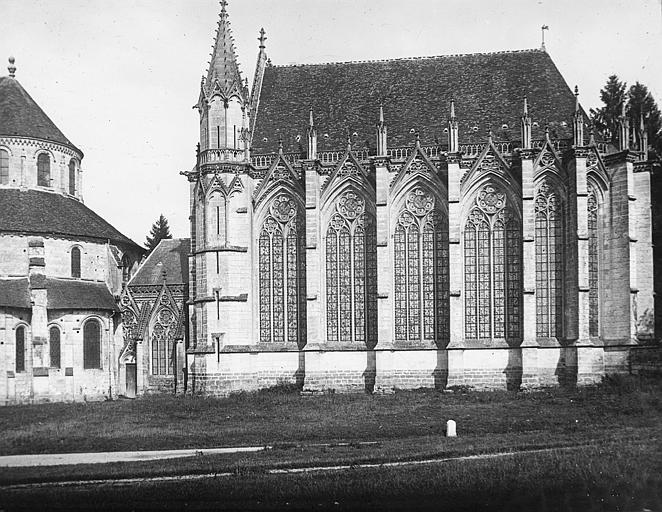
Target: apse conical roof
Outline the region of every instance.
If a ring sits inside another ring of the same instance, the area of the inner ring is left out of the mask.
[[[49,141],[68,146],[80,152],[58,128],[15,78],[11,76],[0,77],[0,136],[31,138]]]

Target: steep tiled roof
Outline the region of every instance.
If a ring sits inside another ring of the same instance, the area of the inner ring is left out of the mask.
[[[34,190],[0,189],[0,232],[32,233],[45,235],[49,234],[75,238],[84,237],[105,240],[109,239],[113,242],[134,248],[142,249],[81,202],[57,193]]]
[[[190,239],[163,239],[142,264],[138,271],[129,282],[129,286],[140,285],[159,285],[163,283],[163,273],[165,269],[166,284],[188,284],[188,255],[190,248]]]
[[[63,134],[14,77],[0,77],[0,136],[16,136],[40,139],[51,141],[69,146],[80,152]]]
[[[379,105],[383,101],[389,146],[407,146],[414,142],[413,130],[420,130],[421,144],[435,144],[435,137],[443,144],[448,139],[443,132],[448,119],[450,101],[454,98],[460,133],[460,144],[486,140],[488,129],[492,130],[496,139],[519,140],[519,128],[524,96],[528,96],[530,116],[540,127],[533,129],[533,138],[543,138],[545,124],[549,123],[551,136],[561,138],[572,137],[571,123],[575,105],[574,95],[547,53],[540,50],[519,51],[376,61],[287,66],[268,66],[265,72],[252,145],[253,154],[277,151],[279,135],[283,137],[284,151],[305,151],[309,109],[313,108],[319,150],[341,150],[347,145],[347,129],[352,135],[353,148],[375,147],[375,125],[378,119]]]
[[[104,283],[41,277],[33,281],[33,287],[43,288],[47,289],[47,309],[74,309],[97,310],[117,310],[117,305],[111,293]],[[30,308],[29,282],[27,278],[10,278],[0,279],[0,307],[12,307],[24,309]]]
[[[6,278],[0,279],[0,307],[11,307],[23,309],[30,308],[30,298],[28,286],[28,277],[22,278]]]

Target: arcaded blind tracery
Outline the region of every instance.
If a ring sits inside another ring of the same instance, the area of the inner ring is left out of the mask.
[[[260,336],[260,342],[290,342],[301,343],[305,338],[305,261],[304,232],[305,224],[302,211],[289,194],[280,194],[269,204],[269,214],[263,222],[259,238],[259,260]]]
[[[598,217],[598,206],[597,193],[594,187],[589,186],[589,192],[587,204],[588,216],[589,257],[588,266],[589,294],[589,336],[599,336],[599,252]]]
[[[464,233],[465,285],[465,336],[469,339],[508,338],[521,338],[521,245],[520,226],[513,210],[513,206],[508,204],[505,193],[498,191],[494,185],[488,184],[483,187],[479,193],[466,221]]]
[[[431,341],[448,339],[448,234],[447,223],[434,198],[430,193],[419,187],[408,193],[403,210],[398,217],[394,234],[394,277],[395,299],[395,340],[400,341]]]

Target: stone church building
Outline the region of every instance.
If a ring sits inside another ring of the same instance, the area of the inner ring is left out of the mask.
[[[260,35],[256,69],[251,90],[239,70],[224,0],[210,64],[202,79],[197,107],[200,118],[200,140],[194,169],[183,172],[190,184],[189,345],[187,352],[188,388],[195,393],[217,394],[294,382],[310,390],[367,390],[468,385],[480,388],[509,388],[597,382],[608,372],[626,371],[630,348],[653,337],[653,291],[650,174],[645,133],[640,126],[630,127],[623,115],[618,148],[602,142],[589,130],[587,116],[545,49],[376,61],[277,66],[267,57],[264,30]]]

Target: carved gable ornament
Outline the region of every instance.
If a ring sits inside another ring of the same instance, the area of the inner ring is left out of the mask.
[[[367,173],[355,157],[352,152],[348,149],[343,157],[339,162],[334,171],[322,186],[322,192],[325,192],[331,185],[333,183],[342,181],[346,179],[351,179],[357,182],[367,182]]]

